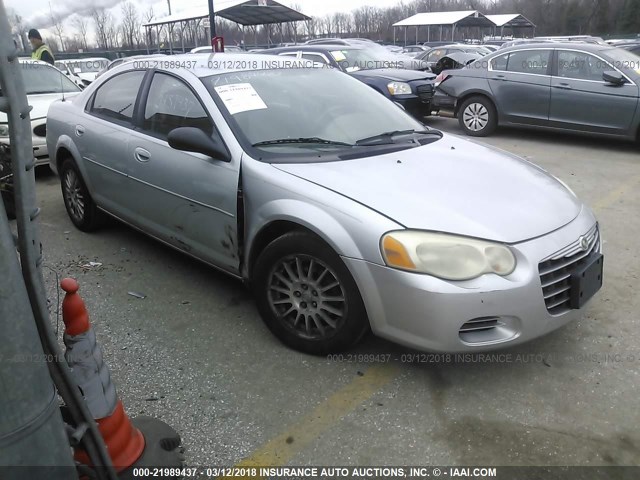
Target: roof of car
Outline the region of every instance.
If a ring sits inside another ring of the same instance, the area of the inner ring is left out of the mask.
[[[491,53],[502,53],[522,49],[533,49],[537,48],[550,49],[550,48],[557,49],[569,49],[573,50],[578,49],[589,51],[600,51],[613,49],[618,47],[606,44],[598,44],[574,41],[568,41],[566,42],[537,42],[517,44],[497,50],[497,51]]]
[[[274,53],[292,51],[316,51],[321,50],[325,51],[344,50],[361,50],[365,49],[365,47],[358,45],[326,44],[306,44],[302,45],[286,47],[279,47],[267,50]]]
[[[312,61],[272,55],[245,53],[190,53],[171,56],[167,63],[170,69],[173,64],[180,69],[183,62],[187,65],[188,70],[200,78],[218,74],[254,70],[265,70],[283,68],[320,68],[327,67]],[[127,62],[113,69],[114,72],[135,68],[135,62]]]
[[[62,64],[71,63],[85,62],[106,61],[110,61],[108,58],[104,57],[88,57],[86,58],[82,58],[64,59],[56,60],[56,63],[64,63]]]

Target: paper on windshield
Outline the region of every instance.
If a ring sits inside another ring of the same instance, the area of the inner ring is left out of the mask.
[[[215,87],[217,93],[229,111],[233,115],[243,112],[248,111],[264,109],[268,108],[258,93],[250,83],[239,83],[235,84],[224,85]]]
[[[342,51],[332,51],[331,53],[335,60],[339,62],[339,61],[343,61],[346,60],[346,57]]]

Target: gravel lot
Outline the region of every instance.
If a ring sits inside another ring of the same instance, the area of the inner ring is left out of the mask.
[[[567,182],[598,213],[605,242],[605,286],[586,310],[583,319],[533,343],[499,352],[510,355],[511,361],[448,361],[424,356],[421,362],[406,362],[411,351],[371,336],[340,361],[301,355],[282,346],[265,328],[244,286],[118,223],[92,235],[81,233],[73,227],[64,210],[57,178],[43,169],[37,173],[38,198],[43,210],[41,229],[47,265],[61,276],[76,276],[116,384],[129,413],[157,416],[175,427],[182,435],[189,465],[233,465],[245,459],[246,463],[280,465],[435,465],[458,464],[511,465],[640,465],[640,381],[639,276],[640,146],[614,141],[502,129],[484,142],[526,157]],[[433,117],[429,125],[459,134],[456,120]],[[55,297],[55,275],[47,270],[48,289]],[[129,290],[147,295],[143,300],[130,295]],[[102,266],[82,267],[96,261]]]

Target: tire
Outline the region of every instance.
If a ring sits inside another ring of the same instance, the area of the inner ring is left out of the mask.
[[[466,135],[477,137],[483,137],[491,135],[495,130],[497,126],[497,111],[492,101],[486,97],[482,96],[473,96],[463,102],[458,112],[458,118],[459,124]]]
[[[61,188],[65,207],[68,215],[73,224],[80,230],[86,232],[94,231],[104,224],[105,214],[99,210],[94,202],[78,169],[73,160],[67,159],[63,161],[60,171]]]
[[[358,342],[370,328],[364,304],[354,280],[341,258],[324,241],[309,233],[296,231],[288,233],[270,243],[259,256],[253,269],[252,289],[260,313],[270,331],[286,345],[296,350],[315,355],[324,355],[344,350]]]
[[[4,205],[8,219],[12,220],[16,218],[15,199],[13,192],[6,191],[2,191],[1,194]]]

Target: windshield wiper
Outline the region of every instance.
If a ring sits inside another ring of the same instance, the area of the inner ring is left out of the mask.
[[[343,142],[324,139],[317,137],[301,137],[299,138],[288,138],[278,139],[263,141],[253,144],[253,147],[265,146],[270,145],[293,144],[316,144],[331,145],[353,147],[354,145],[347,143]]]
[[[399,130],[384,132],[380,134],[373,136],[364,138],[356,141],[356,146],[368,146],[386,144],[390,144],[394,143],[392,137],[404,135],[419,134],[429,134],[440,135],[438,131],[432,130],[421,130],[409,129],[407,130]]]

